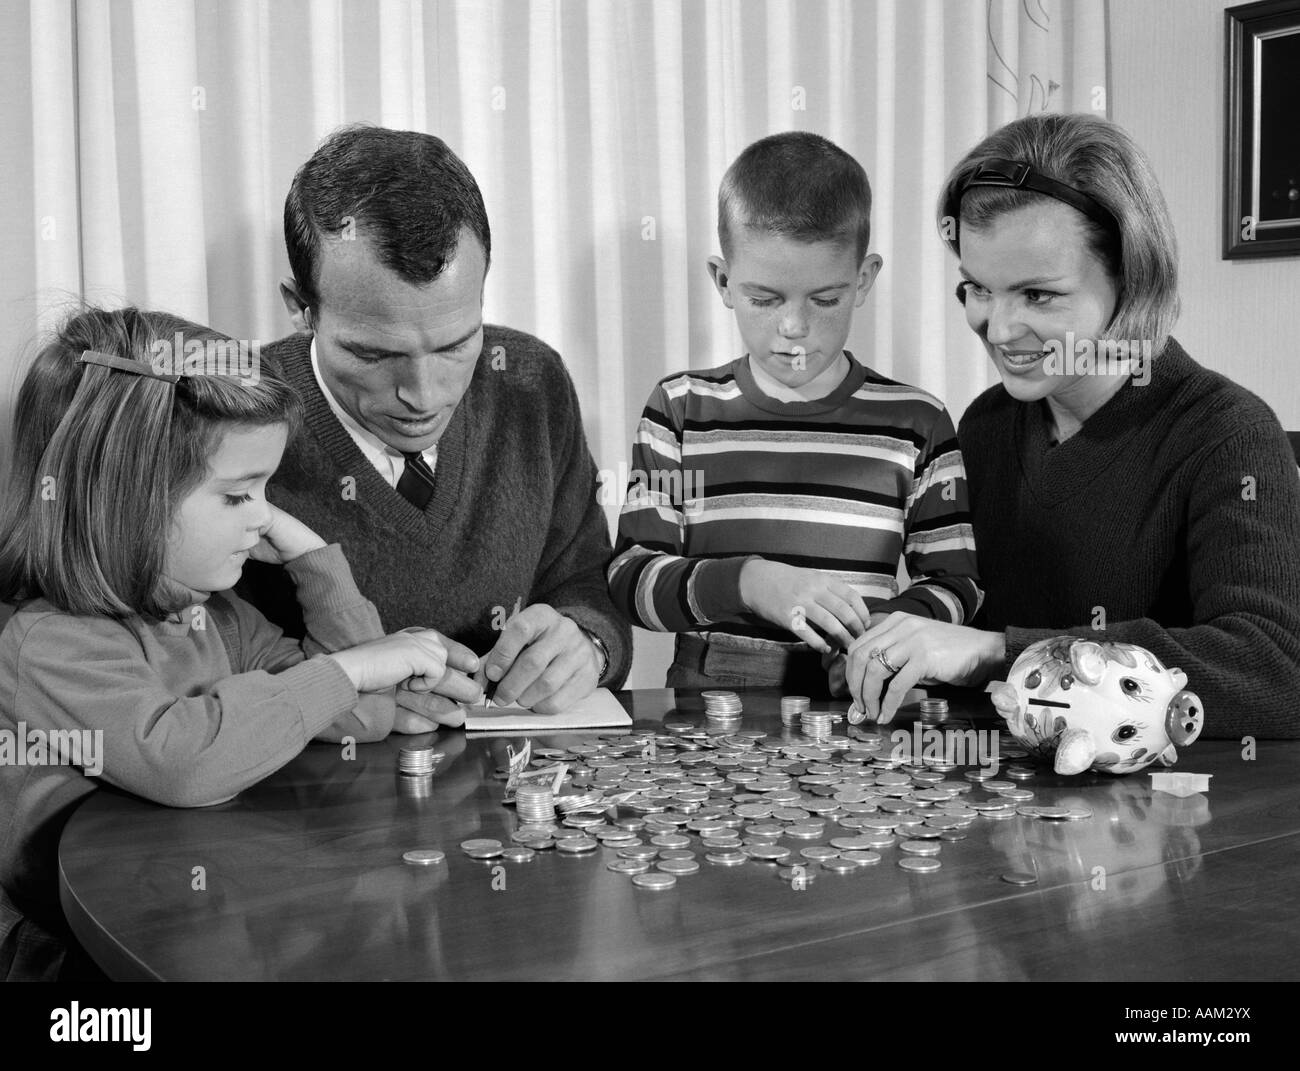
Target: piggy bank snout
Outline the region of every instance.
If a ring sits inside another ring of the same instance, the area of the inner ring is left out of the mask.
[[[1198,738],[1204,723],[1204,711],[1199,697],[1190,691],[1182,690],[1175,694],[1168,705],[1166,717],[1166,732],[1171,742],[1176,746],[1182,746],[1190,744]]]

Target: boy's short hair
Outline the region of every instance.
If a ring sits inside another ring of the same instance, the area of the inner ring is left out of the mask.
[[[489,264],[491,251],[490,228],[480,190],[471,172],[441,139],[426,133],[355,124],[337,129],[295,173],[284,207],[284,232],[289,261],[299,293],[310,308],[319,305],[318,274],[322,237],[337,237],[348,231],[371,242],[379,261],[408,283],[425,286],[439,276],[456,253],[462,230],[467,229],[480,241]]]
[[[292,389],[263,362],[250,383],[232,375],[184,375],[175,383],[80,361],[87,349],[150,366],[158,342],[228,341],[227,336],[170,314],[127,308],[118,310],[91,309],[72,315],[38,354],[19,391],[14,426],[14,452],[8,492],[0,513],[0,600],[14,602],[43,597],[64,612],[89,615],[165,617],[183,607],[182,594],[164,579],[167,535],[179,502],[206,477],[207,463],[224,427],[286,424],[291,435],[300,420],[300,403]]]
[[[1118,234],[1080,215],[1090,249],[1116,282],[1120,296],[1107,338],[1150,340],[1155,354],[1163,349],[1178,315],[1176,239],[1166,204],[1146,155],[1121,127],[1101,117],[1085,114],[1037,114],[1012,121],[982,140],[954,167],[939,195],[937,218],[942,236],[954,253],[960,255],[960,229],[981,230],[1003,215],[1032,204],[1053,201],[1047,195],[1024,189],[975,186],[962,196],[963,187],[981,166],[995,159],[1026,163],[1040,173],[1081,191],[1108,210],[1118,224]]]
[[[732,256],[733,229],[738,227],[808,241],[853,242],[859,264],[867,253],[870,234],[871,190],[866,172],[854,158],[827,139],[809,132],[788,132],[765,137],[747,147],[725,172],[718,195],[718,235],[724,258]]]

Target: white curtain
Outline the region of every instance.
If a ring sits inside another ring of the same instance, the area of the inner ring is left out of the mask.
[[[438,133],[464,158],[482,187],[493,229],[494,257],[486,294],[488,319],[535,333],[563,353],[575,379],[596,464],[612,474],[627,457],[636,418],[655,380],[675,369],[715,365],[740,354],[740,338],[706,277],[705,260],[716,251],[715,200],[721,173],[746,144],[773,131],[807,128],[830,137],[862,161],[874,186],[873,247],[886,266],[854,325],[849,347],[863,362],[944,397],[955,419],[992,379],[951,294],[957,274],[935,232],[932,206],[949,167],[982,136],[1015,116],[1041,110],[1106,112],[1106,0],[279,0],[32,0],[5,7],[0,58],[0,194],[17,209],[0,285],[0,402],[10,399],[32,336],[64,312],[68,298],[165,308],[244,338],[272,341],[289,330],[275,287],[287,268],[280,226],[283,199],[294,170],[333,127],[357,120]]]

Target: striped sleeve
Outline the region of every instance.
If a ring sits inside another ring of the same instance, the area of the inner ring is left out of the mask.
[[[906,509],[904,557],[912,584],[895,598],[871,606],[873,612],[901,611],[956,624],[970,623],[983,600],[978,573],[965,470],[954,427],[946,409],[940,409],[924,449],[917,457],[915,474]]]
[[[746,611],[739,594],[739,574],[749,555],[714,559],[685,556],[686,508],[690,508],[682,468],[682,425],[686,391],[678,392],[675,402],[661,383],[651,395],[638,425],[625,504],[621,512],[614,556],[606,574],[614,604],[635,624],[646,629],[671,632],[690,631],[733,618]]]

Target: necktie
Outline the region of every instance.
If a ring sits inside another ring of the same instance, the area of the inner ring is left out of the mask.
[[[418,510],[423,513],[434,492],[434,474],[420,452],[402,453],[406,463],[404,470],[395,489]]]

